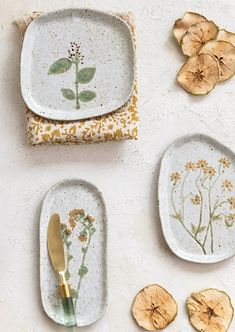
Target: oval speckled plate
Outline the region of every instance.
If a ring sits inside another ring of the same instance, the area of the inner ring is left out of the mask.
[[[217,141],[205,135],[196,134],[183,137],[175,141],[166,151],[163,157],[161,165],[159,181],[159,205],[161,222],[164,235],[167,242],[172,251],[178,256],[189,261],[201,263],[215,263],[230,258],[235,254],[235,156],[233,152]]]
[[[69,179],[58,183],[49,190],[44,200],[41,213],[40,222],[40,279],[42,303],[45,311],[49,317],[57,323],[64,325],[63,314],[60,299],[58,293],[58,276],[52,267],[47,248],[47,229],[50,216],[54,213],[59,213],[61,220],[61,229],[68,265],[66,277],[72,288],[72,294],[75,306],[77,321],[78,326],[85,326],[91,324],[100,319],[105,310],[107,298],[107,278],[106,255],[106,229],[107,225],[105,205],[101,194],[96,187],[91,184],[81,180],[73,179]]]
[[[76,120],[98,116],[117,110],[128,101],[133,91],[135,76],[135,54],[131,31],[127,23],[117,16],[89,9],[67,9],[46,14],[34,20],[27,29],[24,40],[21,57],[21,88],[23,97],[28,107],[35,113],[46,118],[58,120]]]

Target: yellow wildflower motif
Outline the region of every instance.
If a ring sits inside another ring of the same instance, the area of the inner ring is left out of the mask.
[[[185,165],[185,170],[189,171],[192,170],[192,171],[195,170],[196,166],[195,163],[191,162],[187,162]]]
[[[203,169],[203,171],[204,173],[209,175],[210,177],[210,179],[214,176],[216,175],[216,171],[213,167],[209,166],[205,166]]]
[[[235,209],[235,197],[232,197],[228,199],[228,201],[230,205],[230,209]]]
[[[52,137],[59,137],[60,135],[60,131],[56,129],[56,131],[55,129],[52,133]]]
[[[195,196],[191,198],[191,202],[195,205],[200,205],[201,201],[200,197],[197,193]]]
[[[49,141],[50,139],[50,135],[48,134],[43,134],[42,136],[42,140],[45,142]]]
[[[217,161],[224,167],[222,168],[229,168],[231,164],[229,160],[225,158],[222,158]]]
[[[208,162],[205,160],[198,160],[197,164],[196,162],[196,166],[197,168],[201,168],[204,169],[207,165],[208,167]]]
[[[78,236],[78,240],[80,240],[82,242],[86,242],[87,240],[87,236],[82,234]]]
[[[231,191],[233,188],[233,186],[231,182],[232,181],[226,180],[224,181],[223,181],[222,185],[222,189],[225,190]]]
[[[174,184],[175,185],[181,178],[180,174],[177,172],[173,172],[170,177],[170,182],[171,180]]]

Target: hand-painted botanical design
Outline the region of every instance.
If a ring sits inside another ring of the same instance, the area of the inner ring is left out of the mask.
[[[173,211],[172,218],[178,220],[184,230],[199,247],[204,255],[212,254],[220,249],[215,247],[215,240],[217,235],[215,227],[216,223],[221,223],[221,225],[229,229],[235,225],[235,197],[232,193],[234,186],[231,180],[226,175],[226,171],[230,168],[231,164],[228,159],[221,157],[218,161],[216,166],[209,165],[207,160],[202,159],[195,162],[189,161],[185,164],[183,172],[174,172],[170,175],[171,187],[171,195],[170,199]],[[196,213],[192,213],[193,205]],[[190,187],[185,184],[190,183]]]
[[[48,75],[57,74],[62,74],[74,67],[75,71],[75,80],[74,82],[75,86],[75,90],[68,88],[62,88],[61,90],[62,96],[66,99],[70,101],[74,99],[76,103],[75,105],[76,109],[80,109],[80,101],[85,103],[91,101],[96,97],[96,92],[89,90],[84,90],[79,93],[79,86],[85,84],[89,83],[93,78],[96,71],[96,67],[85,67],[79,70],[79,64],[84,65],[84,55],[82,55],[80,49],[80,45],[74,42],[71,42],[71,47],[68,51],[68,58],[61,58],[56,61],[50,66],[48,71]]]
[[[67,263],[66,280],[69,281],[71,277],[70,268],[71,268],[71,264],[76,263],[72,254],[71,253],[71,248],[76,240],[81,244],[81,250],[82,256],[79,268],[77,274],[77,284],[72,286],[72,296],[74,300],[75,307],[79,298],[79,294],[82,282],[83,279],[88,272],[88,267],[86,264],[86,257],[91,243],[92,237],[96,230],[94,226],[95,219],[90,215],[85,213],[84,209],[74,209],[69,212],[69,217],[67,223],[61,224],[61,230],[63,242],[66,248]]]

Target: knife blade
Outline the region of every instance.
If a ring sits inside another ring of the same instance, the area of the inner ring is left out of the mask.
[[[72,326],[77,326],[75,312],[73,303],[73,299],[72,299],[70,286],[67,282],[65,277],[66,269],[67,269],[66,264],[63,241],[61,234],[61,227],[60,218],[59,214],[55,213],[56,214],[51,215],[48,226],[47,233],[47,243],[49,255],[53,266],[55,271],[59,274],[60,278],[59,287],[59,291],[62,305],[64,313],[64,318],[65,326],[71,327]]]

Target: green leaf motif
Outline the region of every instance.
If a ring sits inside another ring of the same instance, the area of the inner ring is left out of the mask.
[[[61,89],[62,94],[65,99],[69,100],[73,100],[75,99],[75,95],[73,91],[70,89]]]
[[[67,241],[67,248],[71,248],[70,247],[72,243],[70,240],[68,243]]]
[[[82,91],[79,95],[79,99],[83,102],[88,102],[92,100],[96,97],[96,93],[92,91],[88,90],[84,90],[86,91]]]
[[[205,231],[206,230],[206,226],[201,226],[198,231],[198,233],[201,233]]]
[[[191,223],[191,229],[193,234],[195,235],[197,231],[197,229],[194,224]]]
[[[87,248],[81,248],[82,253],[86,253],[87,252]]]
[[[220,215],[214,215],[212,218],[213,221],[221,220],[222,219]]]
[[[76,290],[72,288],[71,291],[71,295],[73,299],[74,297],[74,299],[78,297],[78,294]]]
[[[233,225],[234,224],[233,221],[231,221],[225,220],[225,223],[227,227],[231,228]]]
[[[65,279],[68,280],[70,279],[70,272],[67,270],[65,273]]]
[[[67,71],[71,68],[72,64],[72,63],[69,59],[65,58],[62,58],[56,61],[50,66],[48,71],[48,75],[55,74],[59,74],[63,73]]]
[[[68,258],[68,262],[74,258],[72,255],[69,255]]]
[[[90,231],[91,237],[96,231],[96,230],[93,226]]]
[[[88,268],[84,265],[83,265],[79,268],[78,275],[80,275],[82,277],[88,272]]]
[[[181,212],[179,209],[179,212],[175,214],[174,214],[169,215],[173,218],[178,220],[181,221]]]
[[[93,78],[95,74],[96,70],[96,68],[94,67],[88,67],[81,69],[77,74],[77,79],[79,83],[84,84],[89,83]]]

